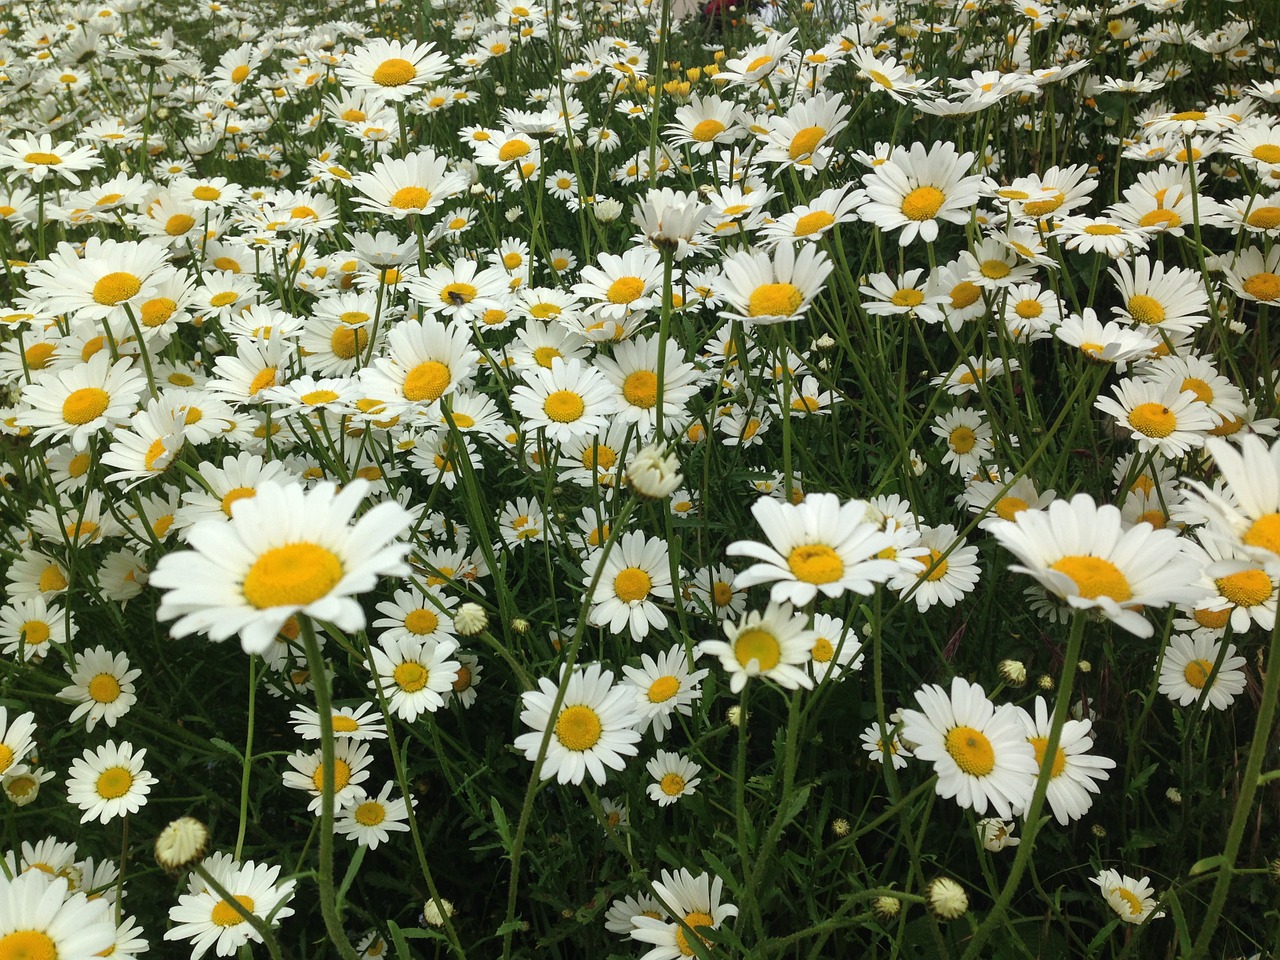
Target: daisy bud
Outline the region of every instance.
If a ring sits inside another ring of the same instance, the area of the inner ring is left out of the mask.
[[[1055,683],[1053,678],[1047,674],[1043,674],[1038,678],[1037,683],[1038,687],[1042,690],[1049,691],[1054,689]]]
[[[495,87],[494,91],[497,96],[502,97],[506,95],[506,90],[505,86],[500,85]]]
[[[483,184],[476,183],[471,186],[470,191],[471,195],[476,196],[481,196],[485,194],[486,190]]]
[[[829,351],[835,348],[836,344],[835,340],[828,334],[825,333],[813,342],[813,348],[822,351]]]
[[[1275,883],[1280,883],[1280,857],[1268,863],[1268,871],[1271,878]]]
[[[443,926],[445,917],[452,917],[454,913],[454,905],[449,901],[440,897],[437,906],[437,901],[433,899],[425,902],[423,910],[423,916],[427,924],[437,927]]]
[[[930,882],[926,889],[926,894],[929,910],[941,920],[956,920],[967,912],[969,905],[968,897],[962,886],[955,881],[945,877],[939,877]]]
[[[1000,677],[1007,683],[1015,687],[1022,687],[1027,681],[1027,673],[1025,665],[1020,661],[1012,659],[1006,659],[999,662],[998,669]]]
[[[1166,797],[1173,805],[1180,805],[1182,802],[1182,796],[1180,791],[1174,787],[1170,787],[1166,792]]]
[[[1106,829],[1100,824],[1095,823],[1091,827],[1091,831],[1094,837],[1101,839],[1105,838],[1107,835]]]
[[[634,493],[643,498],[657,500],[666,498],[678,488],[683,479],[679,471],[675,455],[667,452],[662,445],[655,443],[643,448],[634,454],[627,468],[627,480]]]
[[[889,921],[897,917],[901,911],[902,905],[901,901],[891,896],[877,896],[872,902],[872,909],[877,918],[884,922]]]
[[[1081,659],[1078,663],[1077,668],[1078,672],[1086,674],[1092,671],[1092,665],[1090,661]]]
[[[488,616],[483,607],[473,602],[469,602],[462,605],[454,616],[454,627],[461,636],[474,636],[484,631],[488,624]]]
[[[17,807],[26,806],[35,800],[38,796],[42,779],[40,775],[42,771],[36,770],[25,770],[19,773],[5,775],[1,781],[6,798]]]
[[[617,219],[623,211],[623,204],[618,200],[610,198],[600,200],[592,207],[593,213],[599,223],[608,223]]]
[[[530,627],[529,621],[523,618],[514,618],[510,624],[511,631],[519,635],[524,635],[529,631]]]
[[[204,857],[208,847],[209,833],[207,828],[204,824],[192,817],[182,817],[173,821],[160,832],[155,843],[155,857],[157,864],[170,873],[181,871]]]
[[[728,708],[726,712],[726,720],[731,726],[736,727],[740,726],[742,719],[742,710],[740,706],[735,705]]]
[[[850,834],[851,826],[848,820],[844,818],[838,818],[832,821],[831,830],[837,837],[842,838]]]

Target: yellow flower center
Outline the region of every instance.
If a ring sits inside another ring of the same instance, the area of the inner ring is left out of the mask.
[[[1280,513],[1269,513],[1256,520],[1244,534],[1242,540],[1244,544],[1254,547],[1267,550],[1280,556]]]
[[[68,583],[62,571],[57,565],[51,564],[42,572],[38,582],[38,588],[43,593],[54,592],[66,589]]]
[[[1280,299],[1280,275],[1264,271],[1249,277],[1243,281],[1242,287],[1245,292],[1257,300],[1269,302]]]
[[[758,661],[760,672],[766,672],[777,666],[781,659],[781,647],[776,637],[770,631],[758,627],[744,630],[738,634],[734,642],[734,652],[739,664],[745,668],[753,661]]]
[[[14,752],[5,744],[0,741],[0,774],[9,768],[14,759]]]
[[[1184,111],[1172,114],[1170,120],[1181,122],[1190,121],[1200,121],[1206,119],[1206,115],[1203,111],[1191,110],[1189,111]]]
[[[794,235],[798,237],[810,236],[834,224],[836,218],[827,211],[817,210],[804,215],[798,218],[793,231]]]
[[[45,933],[37,930],[26,929],[12,932],[0,939],[0,958],[7,960],[58,960],[59,954],[56,943]]]
[[[406,376],[402,392],[406,399],[412,401],[435,401],[443,394],[451,382],[451,373],[446,365],[438,361],[430,360],[419,364],[410,370]]]
[[[606,296],[611,303],[618,304],[628,304],[639,298],[643,294],[645,285],[642,279],[632,276],[626,276],[613,281],[608,289]]]
[[[946,574],[948,567],[948,562],[942,558],[941,552],[935,549],[930,549],[930,554],[928,558],[920,558],[916,561],[922,565],[921,575],[926,581],[933,582],[939,580]],[[924,571],[932,567],[931,571],[925,575]]]
[[[1035,319],[1043,314],[1044,308],[1042,304],[1036,299],[1023,299],[1018,301],[1014,308],[1016,314],[1023,319]]]
[[[407,186],[399,189],[392,195],[389,202],[392,207],[402,210],[422,210],[431,202],[432,196],[429,190],[419,186]]]
[[[797,580],[812,584],[824,584],[838,581],[844,574],[844,562],[832,547],[823,544],[799,545],[791,551],[788,558],[789,568]]]
[[[1094,236],[1110,236],[1122,233],[1122,228],[1117,225],[1108,223],[1090,224],[1084,228],[1084,234]]]
[[[1129,300],[1127,306],[1128,311],[1134,320],[1141,323],[1150,325],[1160,323],[1165,319],[1166,313],[1162,304],[1152,297],[1144,294],[1135,294]]]
[[[220,190],[212,186],[206,185],[201,185],[193,188],[192,195],[194,199],[202,201],[215,201],[219,199],[221,195]]]
[[[823,663],[829,663],[834,658],[834,648],[830,640],[824,637],[819,637],[816,642],[811,652],[812,659],[816,662]]]
[[[627,567],[617,574],[614,581],[614,587],[616,596],[624,602],[633,602],[643,600],[648,596],[652,587],[652,580],[648,573],[638,567]]]
[[[717,136],[725,131],[726,126],[717,119],[706,119],[697,123],[690,132],[691,138],[699,142],[710,142]]]
[[[1182,222],[1181,217],[1172,210],[1157,208],[1146,213],[1140,218],[1139,223],[1142,227],[1152,227],[1164,229],[1171,229],[1181,226]]]
[[[214,259],[212,264],[216,269],[237,274],[241,272],[240,264],[236,259],[230,256],[224,255]]]
[[[214,294],[210,299],[211,306],[219,308],[233,304],[237,301],[238,297],[237,293],[233,291],[225,291]]]
[[[989,279],[1005,279],[1011,272],[1011,267],[1005,261],[997,259],[990,259],[983,262],[980,267],[980,271],[983,276]]]
[[[310,406],[314,406],[320,404],[329,403],[339,399],[339,394],[331,390],[323,389],[310,391],[300,396],[301,403]]]
[[[91,699],[99,703],[111,703],[118,699],[122,692],[120,684],[112,674],[106,673],[100,673],[91,679],[87,687],[87,691]]]
[[[679,774],[672,772],[664,775],[660,782],[660,787],[663,793],[668,796],[677,797],[681,795],[685,789],[686,781]]]
[[[1271,579],[1262,569],[1251,569],[1215,579],[1215,586],[1223,597],[1240,607],[1252,607],[1264,603],[1273,594],[1273,585]]]
[[[338,327],[333,330],[330,340],[330,347],[335,356],[341,359],[347,360],[355,358],[366,347],[368,340],[368,333],[362,328]]]
[[[972,777],[983,777],[991,773],[995,766],[995,756],[993,747],[989,739],[980,730],[967,726],[955,726],[947,732],[944,742],[945,749],[962,772]]]
[[[1201,659],[1197,659],[1188,662],[1184,668],[1184,679],[1191,686],[1198,690],[1203,689],[1206,685],[1214,667],[1212,661]]]
[[[696,932],[699,928],[715,926],[713,919],[709,914],[701,912],[692,912],[684,916],[685,923]],[[682,956],[694,956],[694,950],[689,944],[683,928],[677,926],[676,935],[676,944]],[[705,944],[709,944],[705,937],[698,936]]]
[[[945,201],[945,194],[937,188],[932,186],[922,186],[914,189],[904,197],[901,207],[902,214],[910,220],[918,222],[931,219],[936,216]]]
[[[77,478],[85,475],[92,461],[89,454],[86,452],[75,455],[69,463],[67,468],[70,476]]]
[[[157,439],[153,441],[144,455],[144,469],[150,472],[156,470],[156,463],[159,461],[169,452],[162,439]]]
[[[1055,196],[1046,199],[1036,200],[1024,204],[1024,211],[1031,216],[1042,217],[1058,209],[1066,199],[1064,194],[1058,191]]]
[[[1132,598],[1132,590],[1126,577],[1120,569],[1108,560],[1092,556],[1068,555],[1050,565],[1050,569],[1065,575],[1075,583],[1079,596],[1092,600],[1104,595],[1120,604]]]
[[[625,378],[623,385],[623,394],[629,404],[646,409],[654,407],[657,399],[658,383],[656,374],[648,370],[637,370]]]
[[[44,644],[50,639],[51,631],[47,622],[39,620],[31,620],[24,623],[19,632],[21,637],[28,646],[38,646]]]
[[[234,488],[224,495],[220,504],[222,512],[229,517],[231,516],[232,507],[234,503],[242,499],[251,498],[256,495],[256,490],[251,487],[241,487]]]
[[[412,63],[402,58],[389,58],[379,65],[373,72],[372,79],[381,87],[395,87],[409,83],[417,77],[416,69]]]
[[[1268,164],[1280,164],[1280,145],[1274,144],[1260,144],[1251,150],[1251,156],[1256,159]]]
[[[107,769],[100,774],[96,784],[96,791],[101,798],[111,800],[125,796],[133,786],[134,778],[130,770],[121,766],[114,766]]]
[[[962,426],[954,429],[949,436],[949,445],[955,452],[963,455],[968,453],[976,446],[977,438],[975,431],[968,427]]]
[[[680,688],[680,682],[675,676],[667,675],[658,678],[650,685],[647,695],[650,703],[660,703],[665,702],[675,696]]]
[[[93,298],[96,303],[106,306],[113,306],[131,298],[137,294],[141,288],[141,280],[132,273],[119,271],[107,274],[95,282],[92,293]]]
[[[896,306],[900,307],[913,308],[919,306],[924,300],[924,293],[918,290],[907,288],[903,288],[896,291],[891,298],[891,302]]]
[[[276,382],[277,369],[274,367],[266,367],[259,371],[250,382],[249,389],[249,396],[255,396],[259,392],[264,389],[274,386]]]
[[[47,342],[40,342],[26,349],[25,353],[28,367],[34,370],[45,368],[55,352],[55,345]]]
[[[562,710],[555,725],[555,733],[562,746],[571,751],[582,752],[589,750],[600,740],[603,728],[599,716],[594,709],[585,705],[573,705]]]
[[[428,635],[434,632],[439,626],[439,618],[437,614],[424,608],[420,608],[410,612],[406,617],[404,623],[406,630],[416,635]]]
[[[1034,748],[1036,764],[1042,768],[1048,743],[1048,737],[1032,737],[1027,740]],[[1052,779],[1062,774],[1066,765],[1066,755],[1060,745],[1056,750],[1054,759],[1050,773]]]
[[[1022,511],[1029,508],[1029,504],[1024,500],[1014,496],[1004,496],[996,505],[994,509],[995,514],[1002,519],[1012,521]]]
[[[63,403],[62,415],[66,423],[77,425],[89,423],[102,415],[109,405],[110,396],[105,390],[95,387],[84,387],[71,392]]]
[[[400,689],[407,693],[415,693],[423,689],[429,681],[429,671],[419,663],[412,661],[406,661],[397,665],[393,672],[393,680]]]
[[[174,237],[183,235],[195,226],[195,219],[191,215],[178,213],[171,216],[166,220],[164,229],[166,234]]]
[[[375,826],[383,822],[386,817],[386,808],[376,800],[370,800],[362,803],[356,808],[353,814],[354,819],[363,826],[370,827]]]
[[[788,152],[791,161],[799,161],[811,155],[826,134],[826,129],[820,126],[811,126],[802,129],[793,136],[790,143]]]
[[[1137,405],[1128,415],[1127,420],[1135,430],[1149,437],[1162,438],[1170,436],[1177,428],[1177,417],[1169,408],[1157,402],[1148,402]]]
[[[178,306],[175,300],[165,297],[156,297],[142,304],[140,312],[140,319],[143,326],[150,328],[162,326],[173,314]]]
[[[50,166],[62,164],[62,159],[57,155],[52,153],[36,151],[28,153],[24,156],[24,161],[29,164]]]
[[[475,286],[465,283],[454,283],[448,285],[441,290],[440,297],[441,301],[447,305],[458,305],[467,303],[474,299],[478,292]]]
[[[780,316],[790,316],[798,310],[803,302],[804,296],[800,289],[790,283],[769,283],[758,286],[751,294],[748,300],[747,313],[749,317]]]
[[[570,390],[558,390],[548,395],[544,403],[544,412],[549,419],[561,423],[570,423],[579,419],[583,416],[585,409],[584,401],[578,393]]]
[[[525,142],[521,140],[511,140],[504,144],[498,151],[498,159],[503,162],[508,162],[516,160],[527,155],[531,152],[530,146]]]
[[[339,757],[334,759],[334,791],[335,795],[345,788],[351,780],[351,769],[348,763]],[[324,788],[324,763],[318,763],[312,777],[312,781],[315,789],[322,792]]]
[[[359,724],[353,717],[345,715],[335,715],[332,719],[332,728],[335,733],[351,733],[359,730]]]
[[[974,283],[966,280],[959,283],[950,291],[952,309],[962,309],[969,306],[978,301],[981,296],[981,289]]]
[[[307,542],[298,542],[270,549],[257,558],[246,575],[242,585],[242,592],[249,605],[261,610],[279,606],[304,607],[327,595],[341,580],[344,575],[343,564],[337,556],[322,546]]]

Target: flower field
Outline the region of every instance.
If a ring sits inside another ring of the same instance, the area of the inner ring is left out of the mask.
[[[1269,958],[1280,941],[1280,668],[1280,369],[1280,57],[1275,16],[1254,0],[826,2],[689,9],[671,1],[309,2],[0,3],[0,960],[86,960],[90,957],[789,958]]]

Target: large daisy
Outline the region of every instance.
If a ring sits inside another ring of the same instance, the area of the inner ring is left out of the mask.
[[[938,222],[964,223],[970,218],[970,208],[978,203],[982,175],[966,175],[974,160],[973,153],[958,154],[951,143],[936,143],[928,150],[918,141],[908,149],[896,147],[888,159],[862,178],[869,201],[859,209],[860,217],[885,231],[900,230],[899,245],[907,246],[918,237],[932,243],[938,237]]]
[[[107,351],[99,351],[85,363],[57,372],[51,371],[24,388],[21,398],[26,409],[18,415],[17,424],[34,428],[34,439],[67,438],[75,451],[85,450],[91,437],[99,431],[122,424],[133,413],[138,398],[146,387],[146,379],[129,358],[121,358],[113,363]]]
[[[1240,441],[1239,450],[1228,441],[1212,437],[1205,443],[1225,483],[1225,489],[1219,491],[1199,481],[1188,481],[1191,488],[1190,495],[1210,517],[1212,525],[1222,538],[1238,546],[1244,554],[1265,564],[1269,573],[1280,570],[1280,440],[1268,447],[1263,439],[1250,434]]]
[[[109,898],[98,896],[91,900],[84,892],[71,893],[68,878],[52,876],[40,869],[31,869],[13,876],[10,871],[0,872],[0,956],[18,958],[88,958],[109,951],[115,941],[115,924]]]
[[[444,77],[449,71],[449,58],[436,50],[433,43],[406,42],[375,38],[349,53],[337,70],[338,79],[351,91],[369,91],[390,102],[401,101],[415,94],[424,87]]]
[[[565,361],[557,357],[552,360],[550,368],[535,367],[525,372],[524,381],[511,390],[511,404],[522,419],[522,430],[529,431],[543,429],[550,439],[561,442],[570,441],[575,437],[593,435],[606,430],[619,405],[617,394],[612,385],[596,368],[576,359]]]
[[[1115,417],[1121,430],[1126,428],[1142,453],[1156,451],[1168,458],[1178,457],[1203,444],[1207,433],[1218,425],[1219,420],[1192,388],[1184,389],[1180,379],[1161,382],[1127,379],[1113,385],[1114,397],[1099,396],[1095,402],[1096,408]]]
[[[435,211],[446,200],[462,192],[468,185],[468,177],[461,172],[448,170],[449,159],[438,155],[430,148],[425,148],[404,158],[386,158],[376,163],[370,171],[355,176],[351,181],[351,188],[362,198],[355,209],[401,219],[416,214],[426,215]]]
[[[804,244],[798,254],[791,243],[783,242],[777,244],[772,254],[758,250],[746,250],[732,254],[725,259],[721,276],[712,281],[717,293],[724,297],[729,308],[722,315],[728,319],[738,319],[750,324],[771,324],[795,319],[805,313],[812,301],[822,290],[826,279],[834,268],[826,253],[812,244]]]

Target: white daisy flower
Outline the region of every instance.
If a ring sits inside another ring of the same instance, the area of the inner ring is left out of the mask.
[[[1156,899],[1148,877],[1137,879],[1122,875],[1114,869],[1106,869],[1089,881],[1099,886],[1108,904],[1124,923],[1139,924],[1152,917],[1164,916],[1163,910],[1156,910]]]
[[[29,711],[15,716],[10,723],[7,707],[0,706],[0,774],[14,774],[27,770],[24,762],[34,746],[33,735],[37,728],[34,718],[34,713]]]
[[[927,150],[922,143],[913,143],[909,150],[896,146],[889,158],[863,177],[868,200],[859,210],[860,218],[886,231],[902,229],[898,242],[903,246],[909,245],[918,236],[927,242],[936,241],[938,234],[938,222],[965,223],[970,219],[970,208],[977,204],[982,175],[966,175],[974,160],[973,153],[958,154],[951,143],[936,143]]]
[[[772,324],[793,320],[804,314],[816,296],[823,290],[825,281],[835,267],[826,253],[813,244],[803,244],[798,255],[793,244],[781,241],[771,253],[749,249],[733,253],[724,258],[721,275],[713,280],[714,290],[727,301],[727,309],[721,312],[725,319],[737,319],[749,324]]]
[[[362,785],[370,775],[368,767],[372,760],[367,743],[344,739],[336,739],[334,747],[334,810],[338,809],[366,796],[366,790]],[[321,748],[309,752],[298,751],[285,758],[292,769],[284,771],[282,780],[285,787],[308,792],[313,797],[308,806],[308,811],[317,816],[321,813],[325,775]]]
[[[448,657],[458,648],[454,640],[426,640],[406,635],[387,641],[380,641],[381,648],[372,647],[373,670],[378,677],[369,679],[369,687],[374,690],[379,685],[388,699],[388,708],[410,723],[424,712],[434,712],[443,706],[457,676],[459,664]]]
[[[103,823],[120,816],[136,812],[146,804],[150,787],[159,781],[143,768],[146,749],[136,751],[128,741],[117,743],[109,741],[94,750],[87,749],[70,766],[67,778],[67,800],[82,810],[81,824],[95,819]]]
[[[123,424],[134,411],[138,398],[146,387],[146,378],[130,358],[124,357],[113,363],[108,352],[104,350],[95,354],[86,362],[64,370],[51,370],[24,387],[21,395],[23,407],[17,418],[17,425],[34,428],[34,438],[37,442],[52,438],[67,438],[75,451],[84,450],[93,434]]]
[[[737,694],[744,688],[749,678],[760,676],[771,679],[786,689],[812,688],[813,682],[804,669],[810,658],[818,635],[807,627],[805,618],[794,614],[790,604],[770,602],[764,613],[750,611],[739,623],[725,622],[723,628],[728,640],[705,641],[698,645],[698,652],[718,656],[721,664],[730,676],[730,691]]]
[[[550,368],[534,367],[524,373],[524,381],[511,390],[511,403],[522,420],[521,428],[526,431],[545,430],[548,437],[559,442],[605,431],[619,406],[617,392],[601,372],[577,359],[563,360],[558,357],[552,360]]]
[[[1183,390],[1180,379],[1160,382],[1126,379],[1113,385],[1114,397],[1099,396],[1093,406],[1114,417],[1121,428],[1129,431],[1140,452],[1148,453],[1154,450],[1168,458],[1178,457],[1203,444],[1209,431],[1219,424],[1219,419],[1191,388]]]
[[[1173,634],[1161,660],[1158,691],[1182,707],[1198,703],[1204,695],[1202,710],[1208,710],[1210,706],[1220,710],[1226,710],[1247,686],[1246,660],[1236,655],[1236,646],[1227,643],[1226,653],[1222,654],[1222,642],[1206,635],[1196,636]],[[1222,656],[1221,665],[1215,673],[1214,667]]]
[[[356,840],[360,846],[375,850],[380,843],[390,841],[390,832],[408,832],[410,828],[407,821],[409,816],[407,804],[402,797],[389,798],[395,783],[387,782],[376,796],[370,795],[350,803],[342,810],[334,825],[335,833]]]
[[[670,806],[682,797],[695,793],[700,780],[701,767],[692,761],[673,752],[659,750],[654,758],[648,762],[645,768],[654,781],[647,788],[647,795],[661,806]]]
[[[37,959],[88,958],[109,950],[115,941],[115,924],[110,902],[104,897],[89,899],[85,892],[71,893],[68,878],[60,876],[51,876],[36,868],[13,877],[9,871],[0,872],[0,946],[8,957]]]
[[[625,679],[635,690],[635,706],[640,718],[636,728],[642,735],[652,728],[656,741],[661,742],[672,725],[673,715],[677,713],[687,717],[693,714],[693,703],[701,699],[700,683],[710,673],[707,668],[692,670],[689,665],[689,654],[683,646],[676,645],[654,658],[646,653],[641,656],[642,667],[623,666]]]
[[[633,919],[632,939],[654,945],[640,960],[675,960],[695,954],[688,940],[687,926],[696,937],[701,928],[715,929],[729,919],[738,915],[738,908],[733,904],[721,903],[722,879],[705,873],[696,876],[682,868],[676,872],[662,871],[660,880],[652,883],[657,898],[671,916],[679,917],[683,921],[684,927],[665,918],[652,918],[644,914]],[[704,939],[703,943],[708,950],[712,946]]]
[[[114,727],[119,718],[126,714],[136,701],[134,681],[143,673],[138,669],[130,669],[130,662],[125,652],[113,653],[100,645],[93,649],[76,653],[73,663],[66,666],[73,682],[58,693],[58,698],[78,704],[67,720],[72,724],[84,717],[87,732],[92,730],[100,720],[110,727]]]
[[[592,553],[583,563],[583,583],[589,587],[595,582],[588,621],[594,625],[607,627],[614,634],[627,630],[634,639],[642,640],[652,628],[663,629],[668,620],[654,600],[673,600],[673,593],[667,543],[661,538],[646,538],[641,531],[632,531],[620,537],[601,566],[601,552]]]
[[[334,738],[357,740],[387,739],[386,729],[382,716],[374,702],[366,701],[354,707],[333,707],[331,724]],[[319,715],[314,709],[300,704],[290,712],[290,721],[295,733],[307,740],[318,740],[322,737]]]
[[[1111,779],[1107,771],[1116,768],[1115,761],[1105,757],[1089,755],[1093,744],[1092,721],[1067,719],[1062,727],[1055,756],[1051,764],[1046,797],[1058,822],[1065,825],[1084,816],[1093,805],[1093,796],[1101,791],[1095,782]],[[1028,741],[1034,749],[1037,765],[1043,770],[1052,723],[1048,703],[1041,697],[1035,697],[1034,714],[1019,710]]]
[[[262,935],[243,918],[239,910],[201,883],[196,889],[179,896],[178,903],[169,909],[169,918],[173,925],[165,932],[164,939],[172,941],[191,940],[192,960],[198,960],[212,947],[218,956],[233,957],[247,942],[262,943]],[[294,894],[297,880],[278,881],[281,867],[247,861],[240,863],[229,860],[214,867],[214,857],[203,863],[241,908],[259,918],[270,927],[295,913],[288,905]]]

